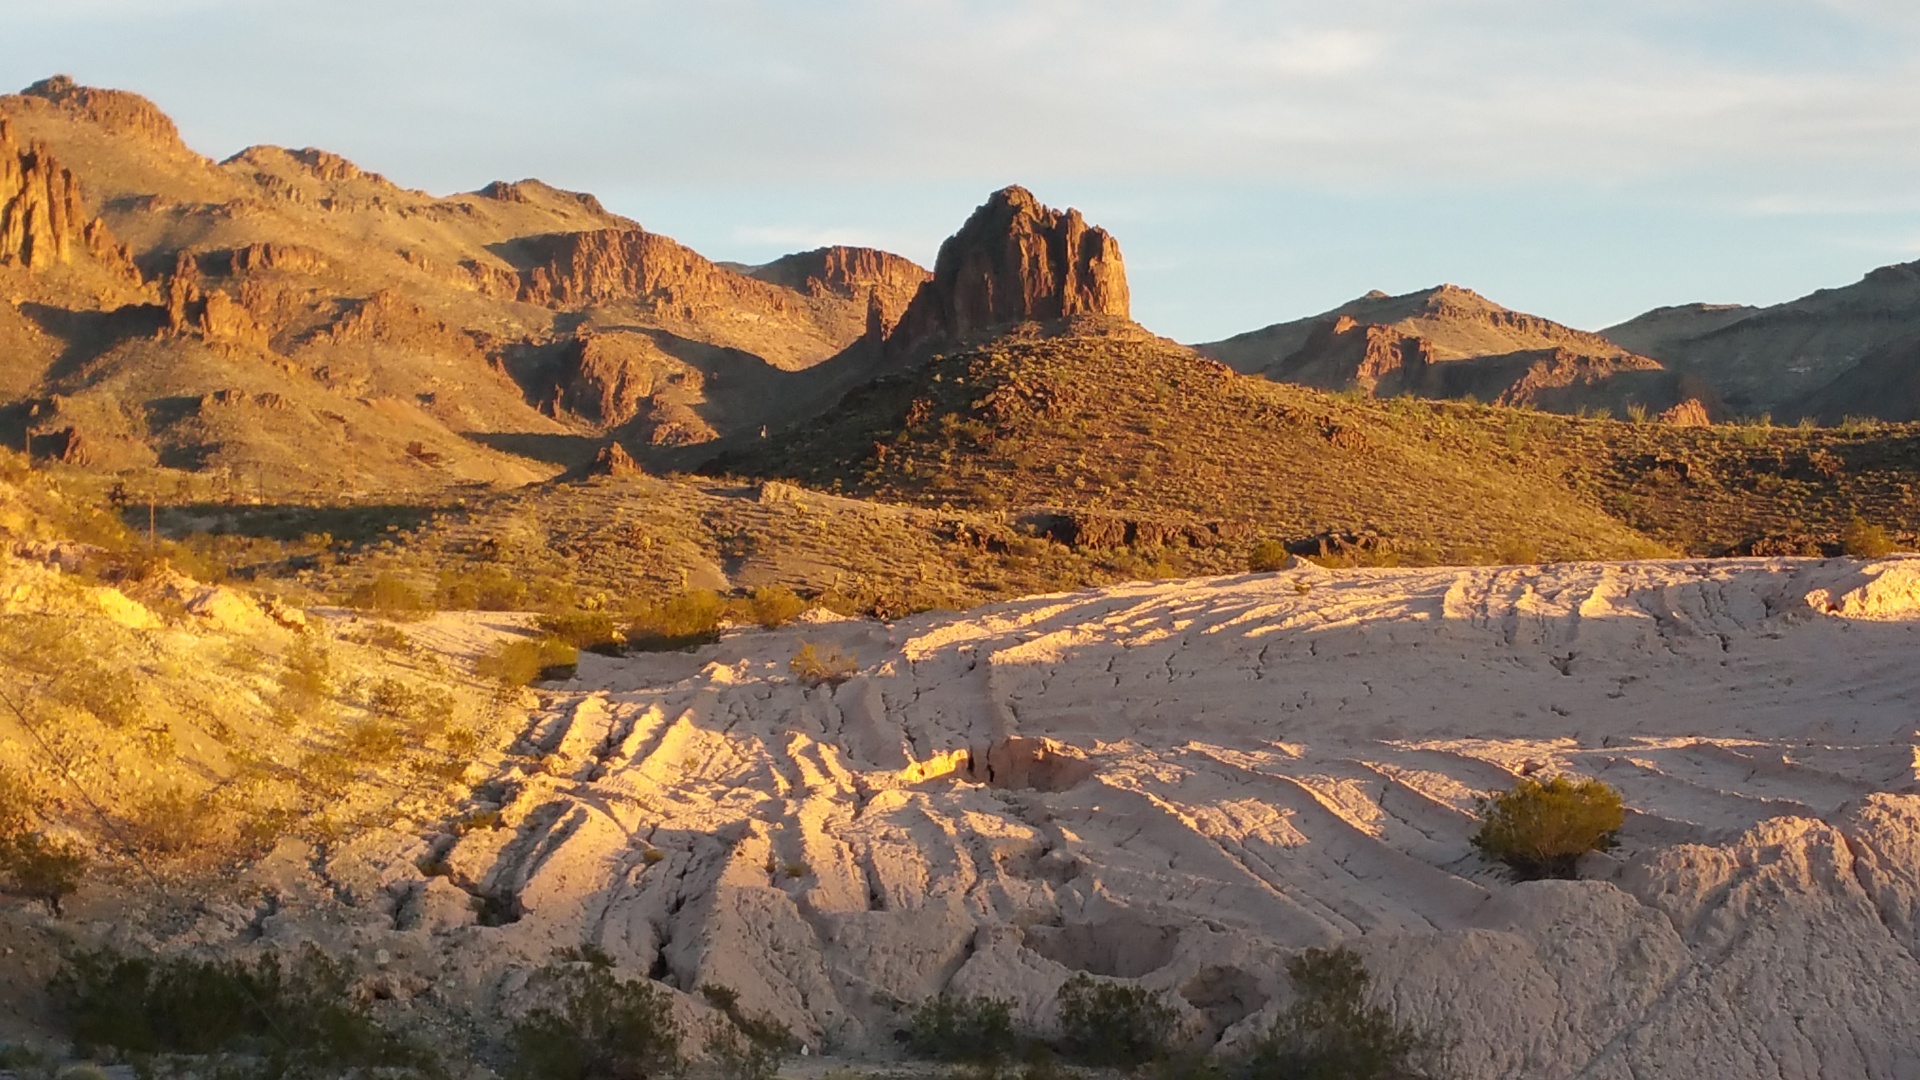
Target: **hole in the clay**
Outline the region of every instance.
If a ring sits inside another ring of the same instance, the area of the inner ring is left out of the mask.
[[[1209,1038],[1216,1039],[1235,1023],[1257,1012],[1268,1003],[1268,995],[1261,990],[1257,979],[1242,969],[1222,966],[1209,966],[1195,973],[1180,989],[1181,995],[1208,1019]]]
[[[1096,768],[1078,749],[1048,739],[1013,736],[994,743],[984,750],[970,753],[963,773],[968,780],[1003,789],[1026,789],[1050,792],[1066,791],[1094,775]]]
[[[1130,916],[1120,916],[1101,923],[1072,925],[1059,927],[1036,926],[1025,929],[1023,940],[1027,948],[1068,968],[1096,975],[1123,978],[1137,978],[1165,966],[1176,955],[1180,933],[1176,928],[1154,925]]]

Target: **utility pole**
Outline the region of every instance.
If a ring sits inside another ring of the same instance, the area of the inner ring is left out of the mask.
[[[149,519],[149,548],[150,552],[157,550],[156,531],[156,499],[150,490],[148,499]]]

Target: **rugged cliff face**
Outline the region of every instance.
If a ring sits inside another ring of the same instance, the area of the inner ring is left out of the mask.
[[[104,222],[85,213],[79,181],[71,170],[59,162],[44,142],[21,146],[10,121],[0,114],[0,266],[16,264],[32,271],[72,262],[76,251],[83,252],[136,282],[139,278],[126,249],[115,241]]]
[[[1057,211],[1044,206],[1026,189],[1013,186],[994,193],[941,248],[931,280],[922,286],[888,340],[890,348],[906,349],[936,337],[960,340],[997,326],[1082,315],[1130,316],[1130,302],[1119,242],[1103,229],[1088,225],[1077,210]]]
[[[809,296],[833,296],[858,300],[871,300],[883,333],[894,327],[921,286],[933,277],[927,270],[905,258],[871,248],[830,246],[790,255],[750,270],[754,278],[795,290]]]

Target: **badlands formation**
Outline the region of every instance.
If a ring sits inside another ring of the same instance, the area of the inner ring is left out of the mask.
[[[685,993],[712,982],[792,1025],[818,1054],[888,1056],[906,1004],[943,992],[1009,998],[1023,1020],[1045,1030],[1057,986],[1080,970],[1170,992],[1195,1038],[1233,1045],[1289,999],[1283,961],[1302,947],[1347,943],[1367,958],[1383,1002],[1452,1034],[1461,1078],[1898,1078],[1920,1070],[1920,798],[1914,787],[1920,560],[1649,562],[1502,568],[1285,571],[1042,596],[888,623],[821,618],[684,653],[584,660],[574,681],[546,689],[518,747],[474,809],[500,811],[499,826],[434,837],[369,834],[315,863],[283,853],[255,871],[269,896],[235,936],[288,942],[347,923],[362,954],[387,950],[392,978],[428,996],[514,1011],[527,970],[584,943]],[[1630,817],[1613,855],[1587,857],[1580,881],[1511,883],[1469,849],[1476,797],[1531,774],[1595,775],[1623,791]],[[845,682],[807,686],[789,667],[802,643],[853,662]],[[463,617],[447,615],[412,632],[448,652],[473,647]]]

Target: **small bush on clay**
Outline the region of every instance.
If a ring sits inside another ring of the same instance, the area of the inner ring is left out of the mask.
[[[554,638],[513,640],[496,645],[476,662],[476,673],[483,678],[492,679],[503,687],[523,687],[535,681],[571,678],[578,658],[578,650]]]
[[[1485,856],[1504,864],[1518,879],[1575,878],[1578,857],[1588,852],[1610,850],[1615,844],[1615,835],[1625,822],[1621,795],[1605,782],[1558,776],[1544,783],[1524,777],[1509,791],[1480,801],[1481,826],[1470,842]]]
[[[1298,996],[1230,1071],[1240,1080],[1423,1080],[1434,1076],[1445,1047],[1440,1039],[1418,1028],[1396,1022],[1388,1009],[1364,1003],[1371,978],[1359,956],[1348,949],[1309,949],[1288,961],[1287,968]]]
[[[900,1036],[909,1052],[919,1057],[948,1062],[991,1063],[1005,1060],[1015,1054],[1021,1041],[1013,1025],[1010,1002],[981,996],[965,997],[943,995],[922,1001],[911,1014],[908,1026]]]
[[[430,608],[426,597],[401,578],[391,574],[382,573],[369,582],[355,589],[349,598],[349,605],[387,618],[402,619],[417,619]]]
[[[814,643],[803,643],[790,661],[790,669],[797,678],[808,687],[818,687],[822,685],[837,686],[851,678],[857,672],[857,661],[837,650],[823,653]]]
[[[1270,572],[1280,570],[1286,563],[1290,554],[1285,544],[1277,540],[1268,539],[1256,543],[1250,551],[1248,557],[1248,569],[1253,572]]]
[[[727,613],[727,603],[717,592],[696,590],[679,594],[660,603],[646,606],[636,611],[626,633],[629,647],[641,651],[670,651],[711,643],[718,640],[721,624]]]
[[[684,1070],[680,1052],[681,1036],[668,995],[643,981],[622,981],[608,968],[590,965],[547,969],[561,996],[556,1007],[537,1007],[512,1028],[513,1063],[508,1075],[516,1080],[647,1080],[677,1076]]]
[[[1849,522],[1842,531],[1841,538],[1843,552],[1847,555],[1862,558],[1879,558],[1893,553],[1898,549],[1886,529],[1868,522],[1856,515]]]
[[[764,628],[771,629],[788,624],[815,605],[801,597],[790,588],[776,585],[754,589],[745,605],[748,613],[753,620]]]
[[[1135,985],[1093,979],[1084,973],[1076,975],[1058,990],[1063,1054],[1073,1061],[1096,1067],[1132,1067],[1167,1057],[1173,1047],[1177,1014],[1161,994]]]

